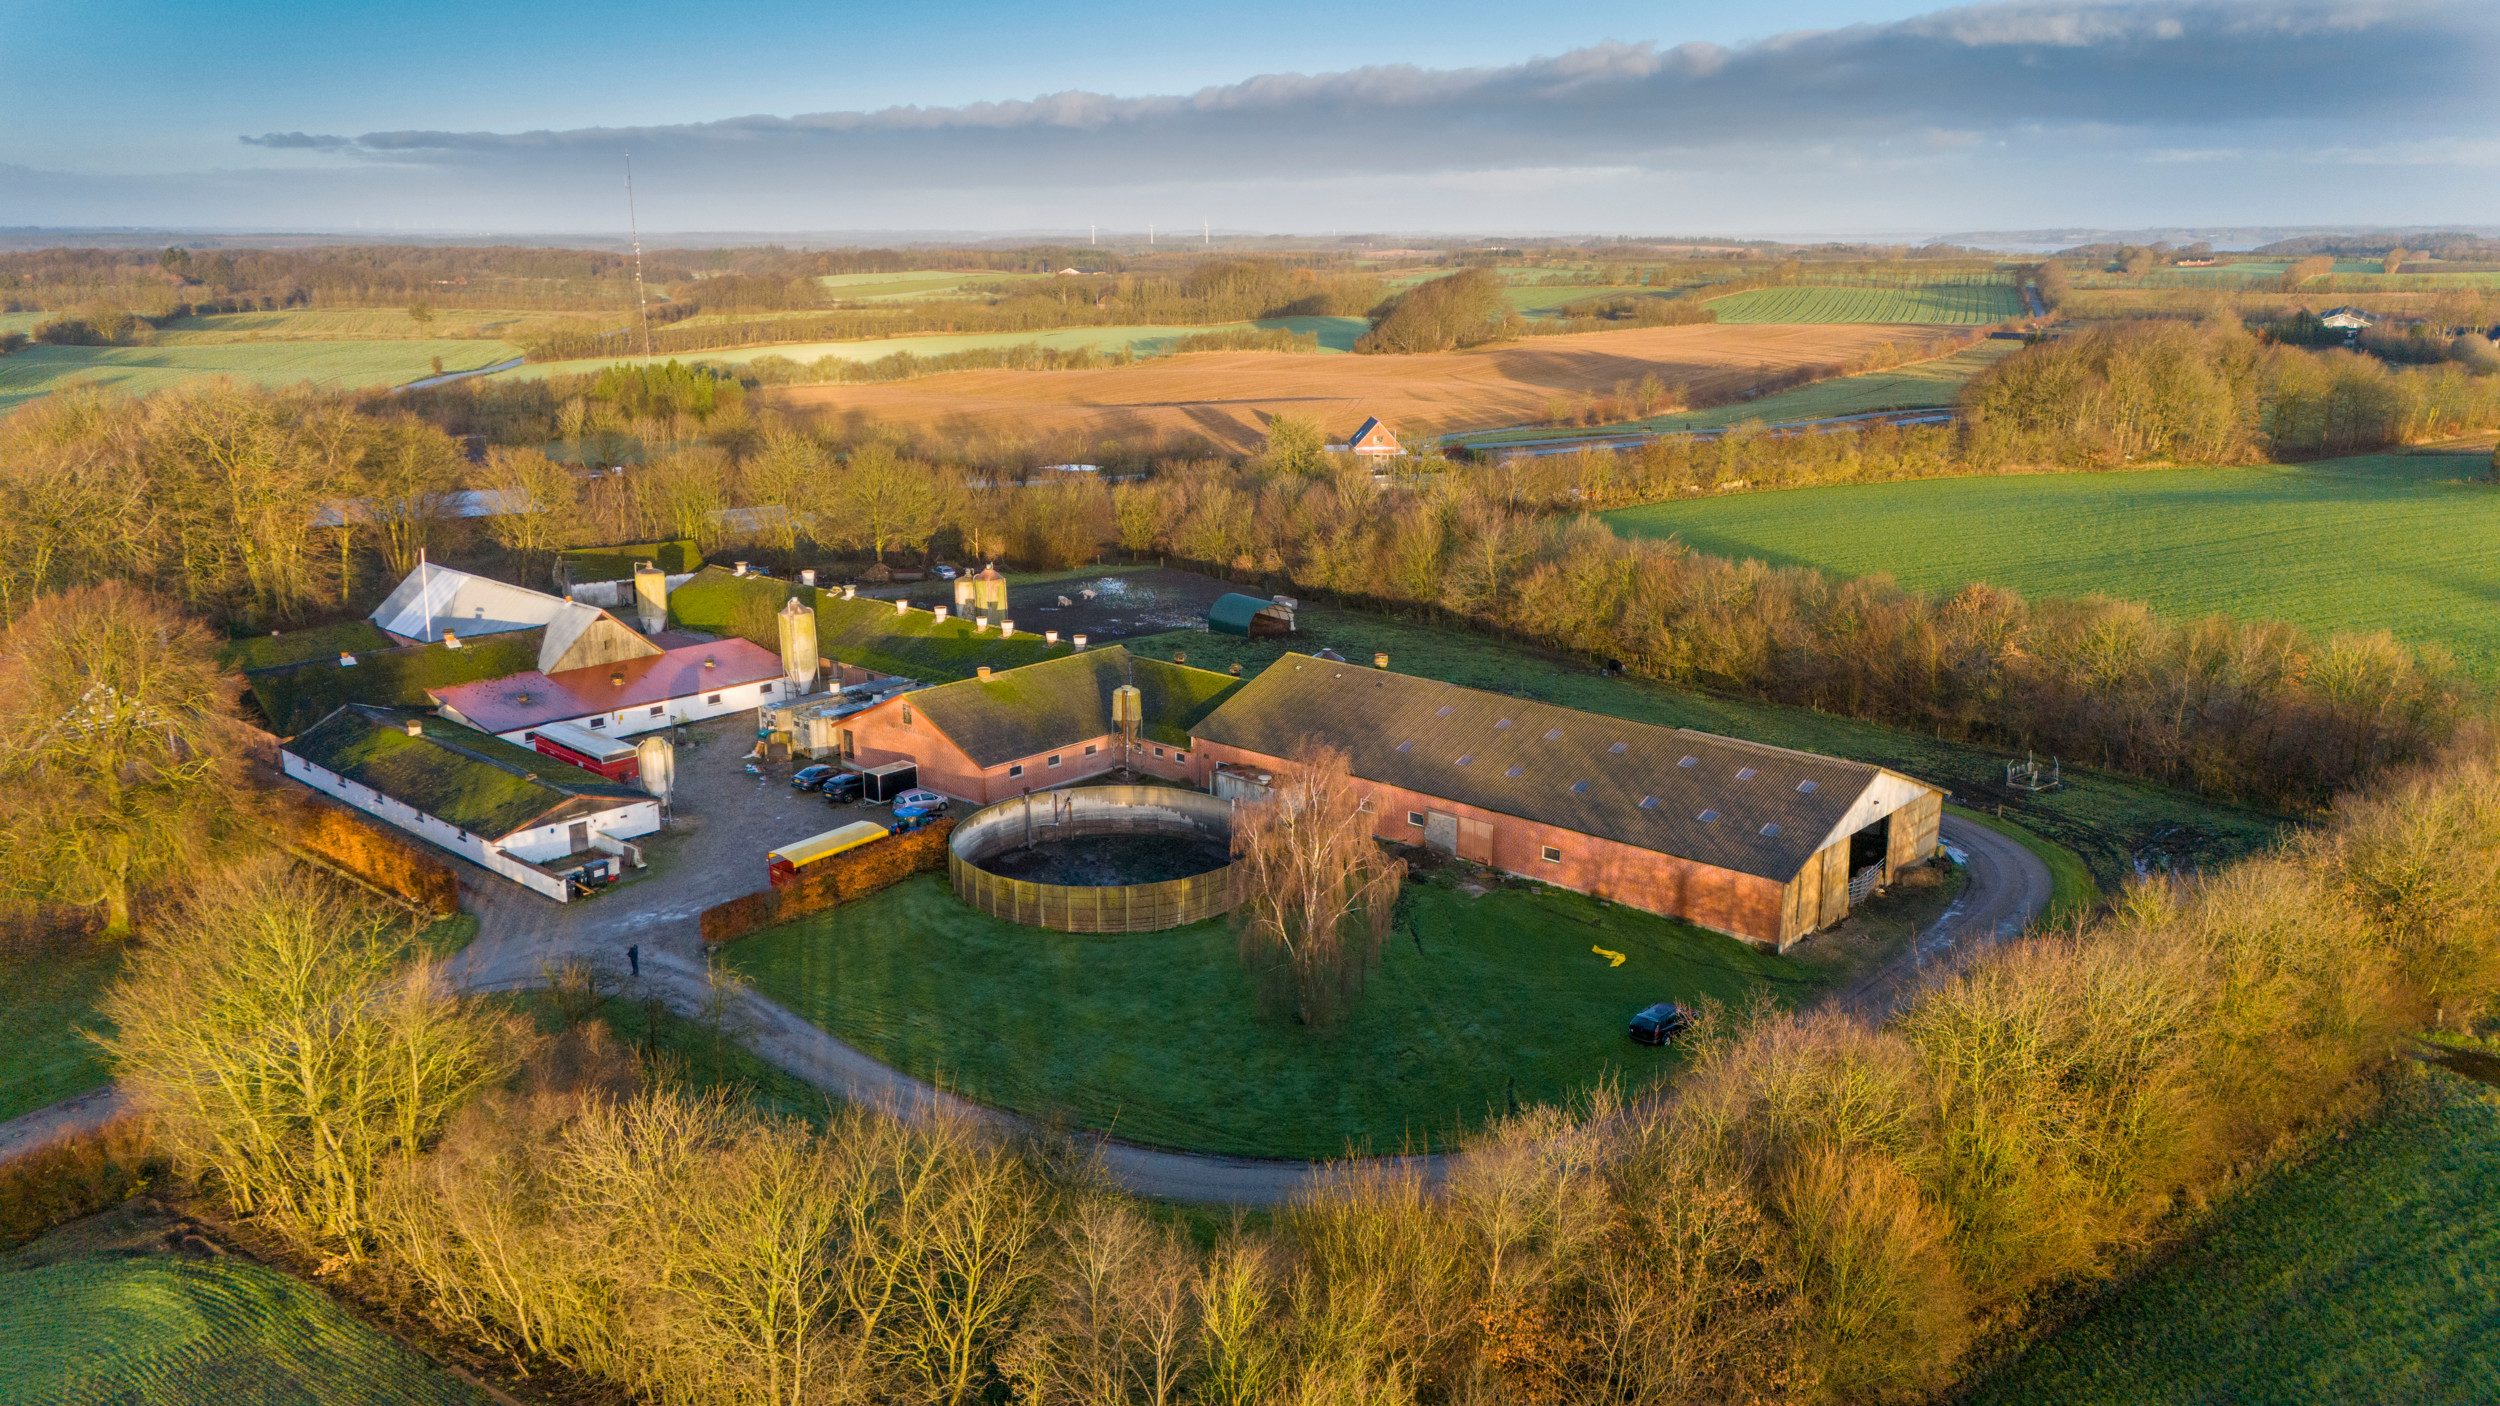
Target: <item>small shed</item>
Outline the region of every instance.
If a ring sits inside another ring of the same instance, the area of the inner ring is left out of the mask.
[[[1248,637],[1259,637],[1288,634],[1295,631],[1294,611],[1290,604],[1237,593],[1229,593],[1218,598],[1209,608],[1207,616],[1210,631]]]

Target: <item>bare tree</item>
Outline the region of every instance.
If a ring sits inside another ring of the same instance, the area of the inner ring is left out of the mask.
[[[1306,738],[1276,779],[1267,802],[1236,807],[1233,840],[1245,896],[1234,917],[1241,959],[1253,973],[1270,982],[1279,996],[1289,995],[1296,1019],[1309,1026],[1332,1025],[1356,992],[1392,921],[1406,865],[1388,856],[1373,836],[1374,817],[1353,783],[1345,754]]]
[[[843,521],[857,542],[869,546],[880,561],[889,547],[919,548],[943,522],[945,502],[934,471],[922,462],[900,458],[888,445],[873,443],[854,450],[834,489]]]
[[[44,597],[0,638],[0,693],[11,705],[0,717],[0,887],[19,896],[101,909],[108,931],[127,930],[134,896],[257,809],[245,769],[246,732],[228,713],[239,685],[218,667],[208,632],[167,604],[117,581]]]
[[[487,482],[502,496],[498,512],[486,518],[487,531],[500,546],[526,563],[555,552],[580,514],[581,487],[572,469],[533,449],[511,449],[498,446],[488,452]]]
[[[440,431],[420,421],[406,420],[385,427],[366,456],[363,475],[364,507],[388,570],[397,577],[415,568],[421,551],[432,544],[437,525],[449,515],[452,498],[459,488],[463,461],[452,441]]]

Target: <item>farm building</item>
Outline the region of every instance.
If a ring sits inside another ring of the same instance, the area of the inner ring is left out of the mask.
[[[2378,320],[2375,316],[2358,307],[2340,306],[2331,309],[2320,318],[2321,323],[2326,327],[2349,332],[2364,330],[2375,325]]]
[[[534,670],[426,691],[445,718],[518,744],[532,731],[549,723],[570,723],[606,736],[625,736],[763,707],[810,690],[815,680],[789,678],[782,658],[747,641],[733,638],[689,645],[584,668],[546,672]]]
[[[369,616],[375,625],[405,643],[433,643],[448,635],[475,636],[548,627],[574,604],[559,597],[422,561]]]
[[[1366,419],[1346,443],[1324,445],[1326,450],[1333,452],[1347,452],[1368,457],[1397,457],[1403,455],[1404,451],[1394,435],[1376,416]]]
[[[569,900],[575,880],[617,876],[626,857],[640,858],[625,841],[660,829],[658,800],[540,754],[408,711],[352,705],[340,708],[281,747],[282,770],[290,777],[557,901]]]
[[[1134,771],[1175,779],[1193,778],[1189,725],[1240,682],[1228,676],[1137,656],[1114,646],[993,673],[984,668],[978,678],[892,696],[835,724],[839,756],[862,769],[894,762],[915,762],[920,785],[980,805],[1101,775],[1124,764]],[[1126,685],[1137,688],[1142,718],[1131,738],[1114,719],[1114,692]]]
[[[1272,636],[1291,633],[1295,630],[1294,603],[1284,598],[1267,599],[1236,593],[1227,593],[1211,604],[1207,613],[1209,631],[1248,637]]]
[[[1884,768],[1690,731],[1629,722],[1413,677],[1287,654],[1191,726],[1193,778],[1212,784],[1220,767],[1272,773],[1310,736],[1345,751],[1377,814],[1377,835],[1689,921],[1778,949],[1837,921],[1900,868],[1935,852],[1943,791]]]

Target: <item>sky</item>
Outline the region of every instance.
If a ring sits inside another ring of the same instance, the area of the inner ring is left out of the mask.
[[[0,225],[589,235],[622,227],[628,156],[643,231],[1142,231],[1648,234],[1923,237],[1970,229],[2233,225],[2500,225],[2500,138],[2489,116],[2500,23],[2496,0],[2018,0],[1953,8],[1830,0],[1354,4],[1272,0],[1255,7],[839,3],[721,6],[448,0],[426,7],[128,0],[110,7],[0,0]]]

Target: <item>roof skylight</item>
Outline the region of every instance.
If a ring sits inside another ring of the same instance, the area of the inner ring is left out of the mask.
[[[1698,761],[1697,757],[1688,755],[1682,758],[1678,763],[1679,767],[1686,768],[1691,768],[1697,765]]]
[[[1610,754],[1621,755],[1627,750],[1628,744],[1620,741],[1613,744],[1609,749]]]
[[[1697,819],[1704,823],[1714,822],[1719,818],[1720,812],[1715,809],[1707,809],[1699,813]]]
[[[1755,778],[1758,774],[1757,770],[1749,767],[1739,769],[1735,779],[1742,781],[1748,781]]]
[[[1817,791],[1819,784],[1815,781],[1810,779],[1802,781],[1797,785],[1796,790],[1801,793],[1811,794]]]
[[[1506,769],[1505,776],[1515,778],[1523,774],[1524,770],[1524,766],[1515,764]]]
[[[1574,794],[1583,794],[1587,792],[1590,784],[1587,780],[1574,781],[1571,789]]]

